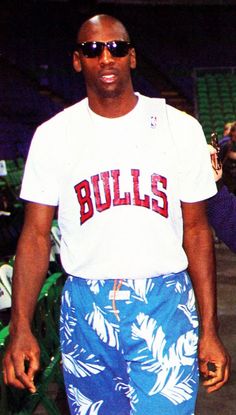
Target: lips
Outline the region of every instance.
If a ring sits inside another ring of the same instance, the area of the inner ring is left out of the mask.
[[[103,82],[107,83],[111,83],[115,81],[116,77],[115,75],[104,75],[100,78]]]
[[[118,76],[117,72],[113,71],[108,71],[110,72],[104,72],[100,73],[99,78],[103,83],[109,84],[115,82],[117,80],[117,76]]]

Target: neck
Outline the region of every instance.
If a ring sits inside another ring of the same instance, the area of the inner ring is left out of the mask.
[[[97,97],[95,98],[88,95],[88,99],[89,105],[92,111],[101,116],[109,118],[113,118],[120,117],[128,113],[135,107],[138,100],[138,98],[133,92],[127,97],[122,96],[118,97],[113,97],[101,98]]]

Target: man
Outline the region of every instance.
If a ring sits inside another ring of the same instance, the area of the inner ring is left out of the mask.
[[[229,139],[223,146],[221,151],[220,156],[222,160],[223,168],[223,180],[230,192],[234,193],[236,196],[236,122],[232,123],[229,135]]]
[[[211,157],[212,166],[218,192],[212,197],[208,200],[207,205],[207,209],[208,219],[210,224],[213,228],[217,237],[229,247],[232,251],[236,253],[236,196],[232,193],[230,193],[222,178],[222,165],[218,163],[217,158],[217,151],[210,145],[208,145]]]
[[[47,268],[50,248],[49,233],[56,206],[59,206],[59,223],[62,235],[61,254],[63,265],[68,275],[62,298],[61,321],[61,344],[65,383],[71,413],[118,414],[193,414],[198,386],[197,347],[200,366],[208,392],[216,391],[227,381],[229,374],[229,358],[217,334],[215,271],[211,234],[206,218],[204,200],[216,193],[207,147],[201,128],[196,120],[165,104],[164,100],[152,99],[134,93],[130,72],[136,65],[135,51],[124,26],[112,16],[98,15],[85,22],[78,33],[78,44],[73,59],[75,71],[84,73],[88,98],[61,113],[41,126],[34,137],[28,160],[20,197],[27,200],[25,224],[19,243],[16,256],[10,344],[4,359],[5,382],[35,392],[33,378],[38,369],[39,349],[30,329],[35,305]],[[187,271],[188,267],[197,297],[201,323],[200,340],[198,344],[198,322],[192,286]],[[25,373],[23,360],[29,360],[29,371]],[[190,157],[194,146],[194,162]],[[215,370],[207,365],[213,363]]]
[[[230,135],[229,137],[231,126],[232,126],[232,122],[228,122],[224,124],[223,133],[223,135],[219,141],[219,146],[221,147],[225,145],[230,139]]]

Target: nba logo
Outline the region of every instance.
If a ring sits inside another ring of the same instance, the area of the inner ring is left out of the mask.
[[[151,123],[150,124],[151,128],[156,128],[157,124],[157,117],[155,116],[151,116]]]

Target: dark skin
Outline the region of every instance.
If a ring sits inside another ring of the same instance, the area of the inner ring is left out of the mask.
[[[31,392],[36,392],[35,386],[33,381],[35,374],[39,369],[39,362],[40,352],[38,344],[31,331],[31,324],[37,299],[45,278],[48,268],[51,243],[50,242],[50,230],[55,211],[55,207],[48,206],[35,203],[28,203],[26,207],[24,226],[18,243],[14,267],[13,284],[12,290],[13,294],[12,301],[10,332],[10,342],[3,361],[4,369],[4,379],[5,383],[22,389],[27,388]],[[25,370],[25,361],[28,361],[29,366],[27,374]]]
[[[26,388],[35,393],[34,377],[39,368],[39,359],[40,351],[36,340],[31,333],[31,324],[39,292],[43,284],[48,267],[50,249],[49,234],[56,207],[32,203],[28,203],[26,211],[24,227],[18,244],[13,281],[12,315],[10,326],[10,342],[3,361],[4,375],[4,380],[6,384],[20,388]],[[199,344],[199,359],[200,369],[205,377],[210,376],[204,383],[209,393],[219,389],[228,381],[229,373],[230,359],[217,334],[218,325],[217,321],[216,302],[215,261],[212,244],[212,234],[207,222],[204,201],[195,203],[182,203],[182,208],[184,228],[184,246],[189,262],[189,270],[200,310],[201,332]],[[119,117],[128,113],[134,108],[137,102],[137,97],[134,93],[130,74],[130,70],[136,67],[135,49],[131,48],[127,56],[120,58],[113,58],[106,47],[101,56],[93,59],[86,58],[79,52],[74,52],[73,64],[76,71],[83,71],[87,88],[88,99],[90,108],[99,115],[110,118]],[[81,27],[77,41],[94,41],[129,40],[126,30],[122,24],[112,17],[103,15],[92,18]],[[207,362],[213,362],[217,368],[215,372],[208,371]],[[25,360],[29,362],[29,370],[25,371]]]
[[[130,75],[130,69],[136,68],[136,61],[135,50],[132,48],[127,56],[120,58],[113,58],[109,51],[106,47],[99,58],[89,59],[83,56],[82,52],[74,52],[73,61],[74,68],[78,73],[82,70],[84,75],[89,103],[90,108],[99,115],[110,118],[118,117],[126,114],[132,110],[137,102],[137,98],[134,92]],[[122,40],[129,41],[129,37],[123,25],[111,17],[104,16],[99,19],[95,18],[84,24],[79,32],[77,42],[91,41],[95,40],[100,41]]]
[[[230,358],[221,341],[218,335],[218,326],[216,296],[215,260],[213,247],[212,234],[207,221],[205,206],[205,202],[199,202],[195,203],[182,203],[182,209],[184,228],[184,248],[188,258],[189,265],[188,269],[191,277],[198,305],[200,317],[200,335],[198,352],[200,372],[206,380],[203,383],[209,393],[213,392],[219,389],[227,382],[230,372]],[[215,371],[209,370],[208,366],[208,362],[214,363]]]

